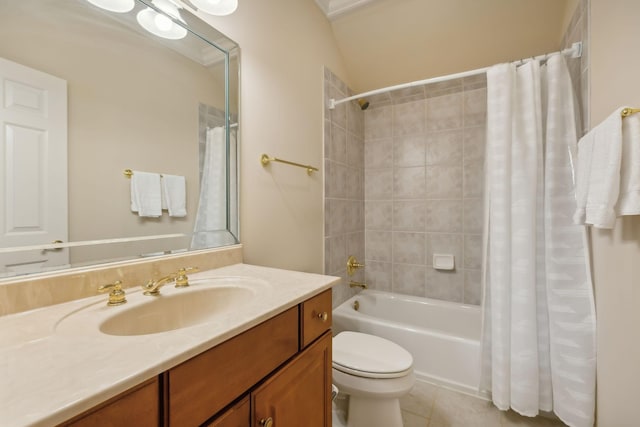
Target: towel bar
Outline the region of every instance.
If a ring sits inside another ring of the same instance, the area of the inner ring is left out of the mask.
[[[637,109],[631,108],[625,108],[621,111],[621,115],[624,119],[625,118],[633,114],[640,112],[640,108],[635,108]]]
[[[263,166],[267,166],[272,161],[278,162],[306,169],[308,175],[315,171],[319,171],[319,169],[309,165],[306,165],[285,160],[273,157],[271,157],[266,154],[262,154],[260,162]]]
[[[134,173],[133,172],[131,169],[125,169],[123,172],[124,176],[129,179],[133,176]],[[163,176],[161,173],[160,175],[161,179]]]

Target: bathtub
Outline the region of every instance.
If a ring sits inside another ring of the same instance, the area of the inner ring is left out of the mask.
[[[333,310],[333,334],[346,330],[367,333],[388,339],[400,345],[410,352],[414,359],[414,372],[417,379],[481,397],[487,398],[478,392],[480,365],[480,345],[481,309],[476,306],[370,290],[364,290]],[[357,304],[358,310],[353,309]]]

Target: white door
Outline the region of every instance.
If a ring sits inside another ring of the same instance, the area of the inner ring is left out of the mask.
[[[67,85],[66,81],[34,69],[0,58],[0,248],[30,246],[68,240],[67,175]],[[69,265],[68,249],[51,249],[4,253],[0,253],[0,273],[7,275],[45,271],[52,267]]]

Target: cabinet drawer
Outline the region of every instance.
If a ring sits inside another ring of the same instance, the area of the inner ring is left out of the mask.
[[[169,425],[182,427],[199,426],[234,400],[296,353],[298,348],[298,307],[293,307],[287,311],[205,352],[174,368],[169,371]]]
[[[300,331],[300,349],[304,348],[325,332],[331,328],[332,320],[332,295],[331,288],[314,297],[306,301],[301,304]]]

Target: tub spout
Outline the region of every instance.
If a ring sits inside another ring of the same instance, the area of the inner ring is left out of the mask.
[[[367,284],[362,282],[350,281],[349,285],[351,288],[358,287],[362,288],[363,289],[367,289],[368,287],[368,285]]]

